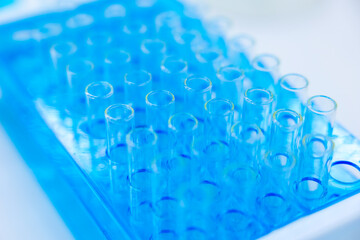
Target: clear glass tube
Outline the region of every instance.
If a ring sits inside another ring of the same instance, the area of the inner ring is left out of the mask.
[[[322,134],[328,136],[332,136],[336,116],[337,104],[334,100],[329,97],[321,95],[317,95],[310,98],[307,103],[306,108],[304,126],[303,130],[303,134],[315,133]]]
[[[303,121],[302,116],[296,112],[292,110],[286,109],[280,109],[273,114],[272,121],[272,128],[270,144],[270,151],[280,151],[291,152],[296,155],[297,153],[299,138],[301,135],[301,129]]]
[[[124,85],[125,77],[126,73],[131,72],[132,68],[131,57],[129,53],[120,49],[115,48],[108,51],[106,55],[105,62],[105,78],[109,83],[113,85],[114,89],[114,95],[117,102],[124,102]]]
[[[96,72],[102,74],[104,70],[104,66],[105,56],[106,52],[111,48],[111,45],[113,40],[111,34],[111,32],[103,31],[92,31],[87,34],[87,41],[86,39],[87,46],[87,50],[88,56],[90,59],[94,64]]]
[[[280,78],[279,83],[277,90],[278,94],[277,99],[276,109],[290,109],[295,111],[303,115],[305,112],[306,101],[308,100],[308,95],[307,91],[308,85],[308,80],[303,76],[299,74],[287,74]]]
[[[224,175],[224,171],[229,161],[229,145],[230,141],[231,129],[233,122],[234,110],[234,106],[232,102],[228,100],[224,99],[216,99],[209,100],[205,105],[206,115],[205,125],[205,129],[204,133],[206,138],[202,140],[206,142],[205,143],[203,154],[203,164],[206,164],[206,168],[210,175],[210,176],[215,178],[217,182],[223,181]]]
[[[237,120],[239,117],[239,113],[241,113],[241,109],[243,93],[243,83],[245,76],[243,71],[238,68],[234,67],[221,67],[217,73],[217,77],[220,81],[220,83],[218,91],[216,92],[216,96],[222,98],[226,98],[233,102],[235,107],[235,119]]]
[[[147,125],[151,127],[155,132],[167,132],[168,128],[167,124],[170,117],[174,114],[175,108],[175,99],[174,95],[170,92],[166,90],[158,90],[150,92],[146,96],[146,109]]]
[[[157,150],[156,146],[157,142],[157,136],[155,132],[148,128],[144,127],[138,127],[129,132],[126,139],[129,157],[128,164],[129,162],[129,173],[130,195],[130,205],[131,219],[133,224],[146,227],[144,230],[150,230],[146,232],[151,232],[153,228],[153,213],[152,204],[156,198],[153,195],[154,191],[153,187],[156,173],[155,174],[156,166]]]
[[[270,90],[260,89],[252,88],[254,89],[248,89],[245,93],[244,97],[244,101],[242,113],[242,120],[243,122],[256,124],[261,130],[265,138],[262,142],[267,140],[269,133],[270,135],[271,115],[273,110],[274,98],[273,94]]]
[[[67,107],[68,111],[73,115],[85,115],[86,109],[86,99],[84,93],[86,86],[95,80],[94,66],[92,62],[82,59],[76,59],[78,58],[72,60],[66,68],[67,78],[69,89],[69,95]]]
[[[106,124],[107,132],[107,154],[111,168],[110,173],[111,187],[114,194],[117,194],[126,191],[128,188],[127,184],[128,168],[128,157],[127,150],[126,135],[133,129],[134,125],[134,111],[132,107],[128,105],[124,104],[115,104],[108,107],[105,111]]]
[[[323,203],[328,190],[328,185],[331,160],[333,155],[334,147],[333,141],[327,136],[319,134],[309,134],[304,137],[302,141],[302,153],[301,157],[302,159],[299,166],[297,179],[295,186],[295,194],[301,206],[307,209],[311,209],[317,207]]]
[[[134,108],[135,112],[135,120],[136,126],[146,125],[146,96],[152,89],[152,78],[151,74],[143,70],[138,71],[134,71],[126,74],[125,77],[125,102],[129,104]]]
[[[251,68],[251,65],[250,60],[254,57],[252,56],[253,52],[253,49],[255,45],[255,41],[251,36],[243,34],[234,37],[230,40],[228,50],[228,55],[230,59],[236,63],[236,66],[245,71],[246,75]]]
[[[206,102],[212,98],[212,82],[207,77],[195,75],[192,75],[186,79],[184,83],[185,85],[185,104],[187,107],[187,111],[196,117],[200,122],[204,122],[204,107]]]
[[[151,73],[153,78],[153,86],[155,89],[159,89],[160,81],[161,64],[165,56],[166,52],[166,45],[164,41],[157,39],[146,39],[142,42],[141,47],[141,64],[140,64],[142,68],[143,69]]]
[[[71,58],[73,58],[77,51],[77,48],[75,44],[71,42],[61,42],[63,43],[58,43],[53,45],[50,50],[50,54],[55,70],[56,74],[55,81],[57,82],[53,82],[53,84],[60,88],[66,85],[66,67]]]
[[[85,90],[86,98],[87,102],[87,106],[88,124],[89,132],[93,137],[98,138],[106,138],[105,112],[106,108],[111,105],[113,101],[112,96],[113,98],[113,89],[112,85],[107,82],[101,81],[99,82],[94,82],[88,85]]]
[[[171,91],[175,95],[178,109],[182,107],[178,106],[184,103],[184,84],[185,80],[188,75],[188,67],[187,62],[174,56],[170,56],[165,58],[162,62],[161,67],[161,82],[160,86],[164,89]]]
[[[279,76],[279,67],[280,63],[279,59],[275,56],[270,54],[262,54],[257,56],[253,59],[251,63],[252,67],[252,72],[251,76],[252,86],[254,88],[259,88],[268,89],[274,92]]]

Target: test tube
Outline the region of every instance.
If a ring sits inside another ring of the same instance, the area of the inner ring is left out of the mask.
[[[152,204],[155,197],[153,194],[153,188],[156,166],[157,150],[156,146],[157,142],[157,136],[155,132],[148,128],[144,127],[137,127],[128,133],[126,140],[128,148],[129,160],[128,159],[129,167],[130,200],[130,206],[131,220],[134,225],[143,227],[141,232],[150,234],[153,229],[153,211]]]
[[[187,111],[196,117],[200,122],[204,123],[204,104],[212,98],[212,82],[206,77],[198,75],[192,75],[187,78],[184,83],[185,85],[185,104],[187,107]]]
[[[95,80],[94,67],[93,63],[87,60],[82,59],[78,58],[70,61],[66,68],[67,78],[69,89],[69,100],[67,108],[71,115],[75,116],[78,115],[82,116],[86,114],[86,99],[84,93],[86,86]]]
[[[274,92],[278,79],[280,61],[279,60],[276,56],[269,54],[262,54],[257,56],[253,59],[251,63],[252,67],[252,72],[251,76],[252,86],[254,88],[259,88],[268,89]]]
[[[155,89],[160,87],[159,86],[160,82],[161,62],[163,61],[166,51],[166,45],[164,41],[157,39],[146,39],[142,42],[141,47],[142,55],[141,63],[141,67],[151,73],[153,78],[153,84]]]
[[[124,23],[126,18],[126,9],[123,5],[114,3],[112,4],[107,5],[104,11],[104,17],[109,31],[110,30],[115,29],[115,34],[121,32],[118,30],[120,30]]]
[[[334,143],[329,137],[319,134],[307,134],[302,141],[302,152],[298,175],[295,187],[295,194],[301,206],[307,210],[320,206],[324,201],[328,191],[328,185],[329,175],[334,148]]]
[[[111,168],[110,173],[110,179],[112,192],[115,194],[121,193],[127,190],[128,162],[127,146],[126,139],[126,135],[133,129],[134,125],[134,110],[129,105],[123,104],[115,104],[108,107],[105,111],[106,124],[107,132],[107,155],[109,159],[109,163]]]
[[[58,88],[64,88],[66,85],[66,67],[68,64],[71,58],[73,58],[77,51],[77,48],[75,44],[71,42],[62,42],[53,45],[50,50],[50,53],[56,74],[55,82],[51,83],[57,85]]]
[[[226,99],[215,98],[210,100],[205,104],[206,116],[205,125],[205,129],[206,141],[203,153],[204,153],[203,158],[204,164],[206,164],[207,170],[210,174],[213,177],[219,181],[222,181],[224,176],[224,172],[229,161],[229,145],[230,141],[231,127],[233,123],[234,109],[234,104],[230,101]]]
[[[299,74],[287,74],[280,78],[279,85],[277,89],[278,95],[276,109],[290,109],[295,111],[303,115],[305,112],[306,101],[308,100],[307,92],[308,84],[308,80],[303,76]]]
[[[103,74],[104,68],[105,55],[108,49],[110,49],[113,40],[110,32],[100,31],[92,31],[88,33],[87,38],[87,48],[90,60],[94,63],[95,69],[99,74]]]
[[[304,125],[303,134],[305,135],[311,133],[315,134],[316,133],[322,134],[328,136],[332,136],[335,120],[337,107],[337,103],[331,98],[326,96],[321,95],[317,95],[310,98],[307,103],[306,108]]]
[[[152,78],[151,74],[143,70],[135,71],[125,74],[125,102],[129,104],[134,108],[135,112],[135,122],[136,126],[146,125],[146,96],[152,89]]]
[[[254,89],[248,89],[245,93],[244,97],[244,101],[242,113],[242,122],[252,123],[256,124],[261,130],[263,134],[263,138],[262,143],[264,143],[269,137],[270,132],[271,116],[273,110],[274,98],[273,94],[270,90],[260,89],[252,88]]]
[[[214,87],[215,88],[219,88],[219,81],[216,76],[216,72],[223,66],[226,65],[225,60],[221,51],[217,49],[208,49],[206,48],[201,50],[196,53],[196,57],[198,62],[198,68],[196,73],[204,75],[208,77],[212,80]]]
[[[71,30],[67,32],[64,33],[67,34],[70,39],[72,39],[78,43],[79,45],[86,44],[86,34],[90,29],[94,27],[94,20],[93,16],[90,15],[85,13],[77,13],[76,15],[72,16],[67,20],[65,24],[68,30]]]
[[[131,57],[129,53],[120,49],[115,48],[108,51],[105,60],[105,78],[109,83],[113,85],[115,98],[119,102],[124,102],[124,81],[126,73],[131,72],[132,67],[131,62]]]
[[[104,81],[96,82],[91,83],[86,87],[85,91],[87,103],[88,126],[91,136],[95,138],[106,138],[105,112],[106,108],[112,104],[113,98],[112,100],[113,94],[113,89],[112,85]]]
[[[226,98],[233,102],[235,107],[235,120],[239,120],[239,114],[241,113],[241,109],[243,93],[243,83],[245,76],[243,71],[235,67],[230,67],[229,66],[220,68],[217,74],[217,77],[220,81],[219,89],[216,93],[216,96],[222,98]]]
[[[123,26],[123,38],[119,45],[119,47],[121,47],[128,51],[128,52],[132,52],[132,57],[135,64],[138,64],[140,60],[139,58],[140,56],[140,47],[143,40],[147,38],[148,29],[146,25],[138,21],[132,21]]]
[[[179,31],[181,28],[181,19],[179,15],[174,11],[166,11],[156,16],[155,21],[155,25],[157,33],[160,39],[165,40],[167,41],[167,45],[168,51],[171,55],[176,53],[176,48],[175,41],[173,33],[175,31]]]
[[[173,93],[174,93],[177,103],[177,109],[181,108],[180,104],[183,104],[184,100],[184,84],[185,80],[188,75],[188,67],[187,62],[174,56],[170,56],[165,58],[162,62],[161,67],[161,82],[160,86],[161,86],[165,89],[167,89]]]
[[[236,63],[235,65],[244,70],[245,74],[248,74],[250,69],[251,69],[251,64],[250,62],[253,57],[252,55],[254,46],[255,46],[255,40],[250,36],[245,34],[241,34],[234,37],[230,40],[228,50],[228,55],[230,59]]]

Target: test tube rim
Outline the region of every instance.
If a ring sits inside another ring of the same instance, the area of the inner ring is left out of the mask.
[[[145,34],[147,31],[148,30],[146,25],[143,23],[137,22],[135,23],[139,23],[139,27],[138,31],[134,32],[129,30],[129,24],[125,24],[123,28],[123,32],[128,35],[138,34],[137,35]]]
[[[126,17],[126,8],[121,4],[118,3],[114,3],[109,5],[104,9],[104,17],[107,19],[122,18]],[[110,14],[109,12],[114,9],[110,9],[112,8],[118,7],[117,8],[117,10],[118,12],[120,8],[123,14],[119,15]]]
[[[97,37],[103,35],[101,36],[106,36],[106,41],[103,43],[108,44],[109,44],[113,41],[112,37],[110,33],[106,33],[101,31],[99,32],[95,31],[91,31],[91,32],[87,34],[86,43],[89,46],[95,46],[98,44],[94,44],[93,40],[92,42],[92,37]]]
[[[168,124],[169,128],[177,132],[178,130],[178,129],[175,125],[174,127],[173,120],[174,118],[180,116],[180,115],[185,116],[185,115],[189,117],[189,118],[186,119],[190,119],[194,120],[195,124],[194,125],[191,129],[186,129],[188,130],[184,132],[190,132],[195,131],[198,127],[198,123],[199,125],[198,119],[193,115],[189,113],[185,112],[180,112],[173,114],[169,119]]]
[[[235,106],[233,102],[227,99],[223,98],[213,98],[211,99],[205,103],[205,109],[208,114],[213,115],[222,116],[226,116],[230,115],[234,112]],[[214,113],[209,111],[209,107],[208,104],[214,102],[214,101],[225,102],[229,104],[230,104],[230,109],[228,110],[224,113],[223,114],[219,113]]]
[[[146,104],[152,107],[163,108],[171,105],[175,103],[175,96],[170,91],[166,90],[153,90],[155,91],[151,91],[145,96]],[[152,95],[157,94],[159,93],[163,93],[170,97],[171,99],[168,103],[164,104],[156,104],[149,101],[149,97]]]
[[[291,152],[287,151],[270,151],[266,153],[264,160],[265,166],[271,168],[272,172],[273,170],[280,173],[281,172],[287,171],[292,169],[296,166],[297,160],[296,156]],[[269,162],[270,158],[275,155],[280,155],[278,154],[286,155],[289,157],[291,157],[292,161],[290,165],[288,166],[275,167]]]
[[[52,54],[53,53],[55,54],[59,57],[64,56],[70,56],[76,52],[78,48],[77,48],[76,44],[70,41],[62,41],[64,42],[60,42],[53,44],[50,50]],[[70,46],[70,51],[67,51],[64,55],[64,53],[57,50],[56,47],[60,46],[61,45],[66,45]]]
[[[245,75],[244,70],[240,69],[241,68],[236,67],[229,65],[231,66],[224,66],[218,69],[217,74],[217,76],[221,81],[226,82],[232,83],[236,82],[241,81],[245,78]],[[234,79],[230,80],[226,79],[221,73],[221,72],[226,69],[236,70],[242,74],[238,77]]]
[[[246,101],[254,105],[269,105],[274,102],[274,95],[271,91],[267,89],[257,88],[250,88],[245,91],[244,98]],[[267,92],[269,96],[269,99],[265,102],[263,102],[259,103],[254,101],[253,99],[249,98],[248,93],[253,91],[258,91]]]
[[[77,14],[72,16],[66,20],[66,25],[68,28],[73,29],[89,26],[94,23],[94,17],[89,14],[83,13],[79,13]],[[84,20],[86,18],[87,21],[84,25],[83,23],[79,25],[78,21],[76,22],[72,22],[70,21],[74,21],[81,16]]]
[[[333,113],[337,110],[337,102],[333,99],[332,98],[325,95],[315,95],[308,99],[307,103],[306,105],[308,110],[310,110],[310,111],[320,115],[325,115]],[[314,109],[311,105],[311,102],[317,98],[321,98],[329,100],[334,106],[329,110],[322,111]]]
[[[129,147],[136,148],[140,148],[148,146],[155,146],[157,142],[158,137],[157,135],[151,128],[147,127],[136,127],[129,132],[126,137],[126,142]],[[134,132],[138,132],[136,131],[146,131],[152,134],[153,138],[154,139],[150,142],[141,146],[137,146],[137,143],[136,145],[132,139],[131,141],[131,136]]]
[[[161,50],[154,53],[165,53],[166,51],[167,50],[165,41],[164,41],[160,39],[155,39],[147,38],[149,39],[144,39],[142,42],[140,47],[142,51],[144,54],[148,54],[153,53],[153,52],[149,50],[146,46],[146,43],[154,43],[156,42],[162,44],[162,47],[159,49]]]
[[[130,105],[126,104],[117,103],[117,104],[110,105],[110,106],[106,108],[105,112],[105,116],[107,120],[112,122],[116,123],[120,120],[129,121],[134,118],[135,112],[133,108]],[[127,116],[129,117],[124,118],[120,118],[114,117],[109,114],[109,110],[110,111],[116,108],[118,108],[121,107],[125,108],[131,112],[132,113]]]
[[[188,65],[187,61],[184,60],[175,56],[168,56],[162,61],[161,66],[161,70],[166,73],[169,74],[177,74],[186,73],[188,69]],[[184,64],[184,67],[180,70],[182,71],[170,71],[168,67],[167,68],[165,63],[170,59],[174,59],[174,60],[170,62],[180,62]]]
[[[108,98],[112,96],[114,91],[113,88],[113,86],[109,83],[105,81],[96,81],[91,83],[86,86],[85,93],[89,98],[94,99],[104,99]],[[106,86],[110,88],[109,92],[104,95],[100,96],[97,96],[89,92],[89,88],[95,85],[108,85]]]
[[[201,63],[211,63],[221,58],[222,56],[223,58],[223,54],[221,50],[219,49],[213,49],[203,48],[196,52],[196,59]],[[210,61],[208,61],[200,54],[205,52],[209,52],[207,53],[215,52],[219,55],[214,59]]]
[[[140,86],[140,87],[145,85],[149,83],[150,81],[151,83],[152,77],[151,73],[148,72],[144,70],[136,70],[138,71],[133,71],[129,73],[126,73],[124,77],[125,81],[125,83],[129,84],[130,85],[135,85]],[[149,77],[148,80],[145,81],[139,84],[136,83],[132,81],[129,81],[128,78],[131,74],[137,74],[140,73],[147,75]]]
[[[274,70],[278,70],[278,69],[280,65],[280,60],[273,54],[264,53],[264,54],[257,55],[253,60],[252,59],[251,65],[255,70],[265,72],[273,72]],[[275,62],[274,66],[270,67],[271,68],[266,67],[262,67],[257,63],[261,62],[258,60],[265,57],[267,58],[269,57],[276,61]]]
[[[304,136],[301,142],[304,149],[304,153],[307,154],[307,145],[308,141],[311,141],[308,139],[315,138],[322,139],[327,142],[326,147],[327,147],[321,156],[322,157],[327,156],[331,156],[331,154],[334,150],[335,148],[335,144],[333,140],[328,136],[321,134],[311,134],[311,133]],[[330,144],[329,148],[328,145],[328,144]]]
[[[306,89],[308,87],[309,83],[308,79],[304,76],[300,74],[296,73],[290,73],[285,75],[284,75],[279,79],[279,83],[282,88],[292,92],[297,92],[301,90]],[[295,76],[301,78],[305,82],[304,86],[300,87],[289,87],[284,85],[285,79],[291,76]]]
[[[231,38],[230,43],[230,47],[234,50],[242,51],[247,50],[254,47],[256,43],[256,40],[250,35],[243,33],[241,33]],[[239,44],[239,39],[245,39],[247,44]],[[245,47],[242,46],[244,45]]]
[[[89,72],[93,71],[95,66],[94,67],[94,63],[88,60],[81,58],[79,59],[75,59],[69,62],[69,64],[67,64],[66,69],[68,73],[73,74],[77,74],[79,73],[75,71],[70,68],[72,66],[76,63],[77,64],[81,62],[89,66],[90,66],[89,71]]]
[[[107,51],[105,59],[105,63],[109,63],[112,64],[115,62],[111,60],[111,57],[109,60],[109,57],[111,53],[115,53],[115,52],[123,54],[127,56],[126,60],[120,64],[123,65],[129,63],[130,63],[131,59],[131,56],[129,52],[125,51],[124,50],[119,48],[118,49],[114,48],[116,49],[112,49],[108,51]]]
[[[196,75],[192,75],[188,77],[187,77],[184,82],[185,89],[192,92],[200,93],[204,93],[210,91],[212,88],[212,82],[209,78],[205,76]],[[196,89],[189,87],[188,82],[188,81],[192,79],[198,79],[205,80],[208,84],[209,85],[205,88],[201,90]]]
[[[255,129],[256,129],[257,133],[258,131],[257,138],[258,141],[261,137],[262,132],[260,128],[256,125],[258,124],[249,123],[245,123],[241,121],[239,121],[234,124],[233,125],[231,128],[231,136],[236,139],[241,139],[237,136],[240,135],[235,133],[235,128],[239,126],[242,128],[243,128],[243,126],[251,127]]]
[[[281,128],[282,129],[284,129],[289,132],[295,131],[296,129],[300,128],[303,123],[303,119],[302,115],[293,110],[289,109],[280,109],[276,111],[275,111],[272,116],[273,122],[275,124]],[[294,116],[299,119],[297,123],[295,125],[289,126],[285,126],[279,122],[277,117],[280,113],[284,113],[286,112]]]

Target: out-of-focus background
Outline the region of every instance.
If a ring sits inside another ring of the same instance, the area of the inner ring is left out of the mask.
[[[360,127],[358,123],[360,116],[360,93],[360,0],[211,0],[182,0],[197,8],[206,19],[214,19],[223,24],[227,35],[234,35],[238,33],[246,33],[253,36],[257,41],[256,53],[273,53],[281,59],[281,69],[283,74],[294,72],[304,74],[310,80],[310,95],[323,94],[330,96],[338,102],[338,121],[360,138]],[[37,182],[31,171],[22,160],[0,124],[0,239],[73,239],[72,235]],[[357,226],[360,222],[360,197],[356,196],[311,217],[303,219],[271,235],[268,239],[357,239],[360,231]],[[0,24],[12,21],[44,12],[68,7],[80,1],[56,0],[0,0]]]

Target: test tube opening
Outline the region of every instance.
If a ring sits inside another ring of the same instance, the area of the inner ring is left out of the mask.
[[[321,95],[317,95],[319,96],[314,96],[309,99],[307,105],[308,109],[313,112],[319,114],[323,115],[330,114],[336,111],[337,107],[337,103],[332,99],[329,97]]]
[[[198,125],[198,120],[192,115],[188,113],[177,113],[170,117],[169,122],[169,128],[177,132],[191,132],[197,129]]]
[[[88,85],[86,88],[85,92],[88,98],[93,99],[102,98],[104,99],[110,97],[113,93],[113,87],[107,82],[102,81],[100,82],[94,82]]]
[[[164,108],[169,106],[175,103],[175,99],[174,95],[170,92],[165,90],[155,90],[157,91],[153,91],[147,94],[146,98],[146,102],[149,106],[157,108]]]
[[[234,67],[224,67],[220,68],[217,74],[217,76],[221,81],[230,82],[235,82],[242,81],[245,76],[242,70],[239,69]]]
[[[234,105],[230,100],[224,99],[210,99],[205,105],[205,109],[210,115],[227,116],[233,114],[234,109]]]
[[[183,60],[173,56],[169,56],[171,57],[168,57],[163,60],[161,68],[163,72],[167,73],[168,74],[173,74],[186,73],[187,71],[188,65],[187,67],[187,62]]]
[[[273,115],[273,121],[279,128],[288,132],[291,132],[299,128],[301,125],[303,121],[302,116],[297,113],[297,112],[287,109],[283,109],[276,111]]]
[[[261,54],[263,55],[259,55],[253,59],[252,64],[253,68],[256,70],[263,72],[272,72],[278,70],[280,63],[279,59],[273,55],[269,54]]]
[[[206,77],[195,76],[191,76],[185,80],[185,89],[189,91],[194,92],[202,93],[210,91],[212,87],[212,82]]]
[[[127,142],[128,146],[138,148],[142,148],[148,146],[155,146],[155,145],[157,141],[157,135],[151,130],[147,128],[143,128],[139,127],[140,128],[135,128],[132,132],[127,135]]]
[[[280,81],[280,86],[288,91],[294,92],[298,92],[308,87],[308,79],[303,76],[299,74],[286,74],[288,75],[284,75],[279,81]]]
[[[130,72],[132,73],[127,73],[125,76],[125,82],[130,85],[142,86],[146,85],[151,82],[152,78],[151,74],[143,70],[139,70],[141,71]]]
[[[114,49],[110,51],[109,51],[105,59],[105,63],[118,65],[122,65],[130,63],[131,59],[131,57],[129,53],[120,49]]]
[[[122,124],[124,120],[125,121],[128,121],[134,118],[134,109],[128,105],[124,104],[115,104],[113,105],[112,105],[105,110],[105,116],[107,120],[113,123],[118,124]]]
[[[144,54],[160,54],[160,53],[164,54],[166,51],[166,45],[164,41],[157,39],[147,39],[143,41],[141,45],[141,49]]]
[[[250,36],[245,34],[241,34],[241,35],[236,36],[232,39],[230,43],[230,47],[234,50],[239,52],[248,51],[252,49],[255,45],[255,40]]]

